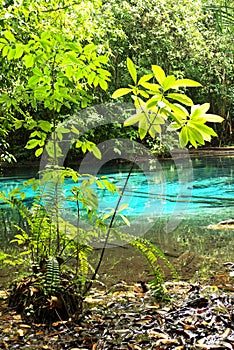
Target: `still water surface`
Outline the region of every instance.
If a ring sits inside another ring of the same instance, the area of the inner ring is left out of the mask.
[[[143,220],[150,217],[152,218],[168,216],[192,218],[196,217],[203,218],[205,223],[207,217],[213,218],[213,222],[234,218],[234,157],[205,157],[192,159],[192,165],[191,169],[180,169],[175,165],[173,161],[162,161],[160,169],[145,173],[139,170],[133,171],[126,188],[125,194],[120,204],[126,203],[129,206],[122,212],[130,220],[137,217]],[[15,188],[22,186],[25,180],[36,175],[36,169],[21,167],[22,168],[8,169],[0,179],[0,191],[4,191],[8,192]],[[107,175],[110,179],[120,190],[123,188],[127,175],[127,166],[112,166],[106,165],[100,172],[99,176]],[[118,195],[112,195],[108,192],[96,188],[99,199],[99,211],[104,214],[114,208],[118,199]],[[64,187],[64,192],[67,197],[71,194],[70,190],[74,184],[71,180],[66,180]],[[29,186],[26,190],[26,201],[32,202],[35,193]],[[76,211],[75,203],[68,201],[63,205],[67,210]],[[181,181],[181,172],[184,174],[183,181]]]

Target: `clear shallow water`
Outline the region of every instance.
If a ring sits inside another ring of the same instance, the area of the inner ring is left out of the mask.
[[[153,220],[159,217],[170,217],[172,222],[181,217],[192,218],[196,217],[203,218],[205,223],[206,217],[212,218],[212,222],[234,218],[234,158],[211,158],[200,158],[192,159],[192,167],[178,168],[173,161],[165,161],[161,162],[161,168],[144,173],[138,170],[133,172],[127,184],[126,191],[121,203],[126,203],[129,205],[122,213],[127,216],[129,220],[138,218],[142,221],[147,220]],[[24,168],[20,168],[5,174],[0,180],[0,191],[9,191],[22,185],[25,180],[36,175],[35,169]],[[120,190],[123,188],[127,175],[127,168],[122,166],[120,171],[117,166],[110,165],[103,168],[100,175],[108,175],[110,178]],[[104,214],[114,208],[118,199],[118,195],[112,195],[108,192],[95,188],[97,190],[99,199],[99,211]],[[64,187],[64,193],[66,197],[71,194],[70,190],[74,184],[71,180],[67,180]],[[69,212],[76,212],[76,208],[73,202],[68,201],[64,204],[64,208]],[[31,202],[35,194],[32,188],[26,188],[26,201]],[[1,202],[0,206],[4,206]]]

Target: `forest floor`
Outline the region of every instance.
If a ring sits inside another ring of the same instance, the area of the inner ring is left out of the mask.
[[[164,268],[165,280],[164,287],[169,300],[157,301],[149,288],[148,282],[152,277],[144,260],[132,252],[129,247],[115,249],[114,261],[112,249],[108,248],[100,275],[101,285],[96,285],[85,299],[84,306],[84,311],[81,317],[65,321],[57,321],[48,326],[42,323],[34,323],[30,320],[24,319],[13,309],[8,307],[7,303],[9,290],[5,289],[6,277],[2,281],[0,295],[0,349],[24,349],[33,350],[40,349],[57,350],[64,349],[75,350],[79,349],[88,350],[117,350],[146,349],[150,350],[171,349],[179,350],[188,349],[234,349],[234,287],[233,264],[223,264],[223,273],[217,273],[215,265],[203,279],[196,277],[197,272],[204,262],[200,257],[188,251],[180,253],[171,251],[167,253],[171,260],[180,272],[180,281],[172,280],[171,273]]]

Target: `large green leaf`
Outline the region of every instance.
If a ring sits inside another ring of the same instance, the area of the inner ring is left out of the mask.
[[[209,109],[210,108],[210,104],[209,103],[205,103],[201,105],[195,105],[191,107],[191,118],[195,118],[201,116],[206,113]]]
[[[161,87],[159,84],[155,84],[146,82],[144,82],[140,85],[149,90],[150,90],[155,93],[155,92],[159,92]]]
[[[190,120],[190,125],[191,123],[192,127],[198,130],[202,136],[204,140],[210,142],[211,140],[211,136],[217,136],[217,135],[214,130],[206,125],[197,123],[193,121],[192,124]]]
[[[188,106],[192,106],[193,104],[193,103],[192,99],[185,95],[186,94],[175,93],[171,93],[167,95],[167,99],[168,98],[175,100]]]
[[[217,115],[211,114],[205,114],[204,117],[206,120],[206,121],[211,122],[216,122],[220,123],[225,119],[222,117]]]
[[[137,74],[135,66],[133,62],[130,58],[127,58],[127,67],[130,74],[135,84],[136,84],[137,80]]]
[[[152,70],[156,79],[161,86],[162,86],[164,81],[166,78],[165,72],[164,71],[160,66],[156,65],[152,65]]]
[[[149,81],[153,76],[153,74],[146,74],[148,75],[143,75],[145,76],[141,77],[138,83],[138,85],[145,86],[143,84]]]
[[[102,157],[101,151],[99,149],[96,145],[92,147],[92,152],[97,159],[101,159]]]
[[[141,118],[139,122],[139,130],[138,128],[140,138],[142,141],[146,135],[149,129],[149,125],[146,117],[144,114],[144,117]]]
[[[12,32],[8,31],[4,31],[3,34],[7,40],[12,41],[10,42],[15,42],[15,37]]]
[[[201,133],[195,128],[193,128],[193,126],[188,123],[187,128],[188,126],[188,135],[190,143],[196,148],[197,148],[197,142],[202,145],[206,144],[205,143],[205,142],[204,138],[203,138]]]
[[[24,51],[24,46],[21,44],[16,44],[14,59],[18,59],[19,58],[23,55]]]
[[[124,121],[124,126],[128,126],[133,125],[137,123],[142,119],[140,118],[144,118],[145,116],[145,114],[143,113],[139,113],[135,114],[131,116]]]
[[[38,125],[42,130],[46,132],[50,132],[52,128],[52,126],[50,122],[43,120],[39,120]]]
[[[179,136],[179,138],[180,144],[182,148],[186,146],[188,143],[189,137],[188,139],[188,134],[187,125],[185,125],[181,130]]]
[[[39,139],[30,139],[27,143],[25,147],[27,149],[32,149],[39,145],[40,141]]]
[[[164,92],[168,91],[169,89],[173,88],[176,81],[176,79],[174,75],[171,75],[167,76],[165,80],[164,80],[162,85]]]
[[[190,79],[179,79],[178,81],[177,79],[171,88],[176,89],[174,88],[185,87],[198,87],[203,86],[200,83]]]
[[[121,89],[117,89],[112,95],[112,98],[118,98],[123,96],[133,91],[131,90],[133,89],[127,88],[119,88]]]

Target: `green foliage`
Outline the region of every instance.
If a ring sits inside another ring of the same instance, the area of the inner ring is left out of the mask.
[[[10,130],[14,125],[17,131],[22,126],[31,131],[35,130],[31,135],[31,139],[26,147],[30,149],[37,147],[36,156],[40,156],[48,134],[53,131],[58,121],[66,117],[69,110],[73,111],[79,108],[87,106],[92,100],[95,89],[107,89],[110,73],[104,68],[109,58],[102,54],[102,50],[93,41],[93,36],[97,29],[93,13],[101,4],[96,1],[84,1],[80,4],[65,2],[63,6],[55,0],[48,5],[48,1],[37,1],[33,3],[26,1],[6,7],[0,5],[2,30],[0,38],[1,63],[2,69],[0,73],[2,78],[0,86],[0,102],[6,125],[6,130]],[[50,126],[43,126],[43,123],[50,123]]]
[[[208,122],[214,122],[219,123],[223,121],[222,117],[215,115],[206,113],[210,107],[209,103],[205,103],[201,105],[194,105],[192,99],[185,94],[182,88],[195,87],[200,87],[202,84],[190,79],[178,79],[173,75],[166,76],[165,72],[160,66],[152,65],[152,70],[153,74],[146,74],[137,81],[137,76],[136,69],[132,61],[128,57],[127,62],[128,69],[131,76],[134,81],[135,85],[128,85],[128,88],[121,88],[115,91],[112,96],[115,99],[130,93],[136,108],[136,113],[125,120],[124,126],[138,124],[138,130],[140,138],[144,139],[148,133],[153,139],[162,134],[162,132],[167,133],[173,130],[179,133],[180,146],[184,147],[189,143],[196,148],[199,145],[204,145],[206,141],[210,141],[212,136],[217,136],[214,130],[205,124]],[[169,124],[163,132],[162,129],[166,122]],[[187,110],[186,106],[191,107],[191,113]],[[174,90],[177,92],[170,92]]]
[[[60,271],[59,264],[56,258],[50,258],[47,263],[46,268],[46,274],[45,287],[46,291],[50,292],[55,291],[57,290],[59,285],[60,279]]]
[[[225,123],[216,127],[218,133],[221,137],[220,144],[232,140],[234,103],[233,86],[234,68],[233,51],[233,34],[232,30],[233,22],[233,1],[214,0],[189,0],[185,2],[181,0],[176,2],[171,0],[123,1],[103,1],[103,13],[100,20],[104,27],[104,41],[111,53],[110,60],[110,67],[113,79],[110,88],[111,93],[121,86],[126,87],[129,83],[129,76],[125,66],[126,58],[130,57],[136,66],[139,76],[150,74],[149,69],[152,62],[161,67],[170,75],[180,78],[188,76],[195,80],[199,79],[203,89],[193,89],[189,91],[189,97],[201,103],[209,101],[211,106],[211,112],[220,115],[225,119]],[[215,138],[212,143],[217,144]],[[222,31],[219,30],[222,25]]]

